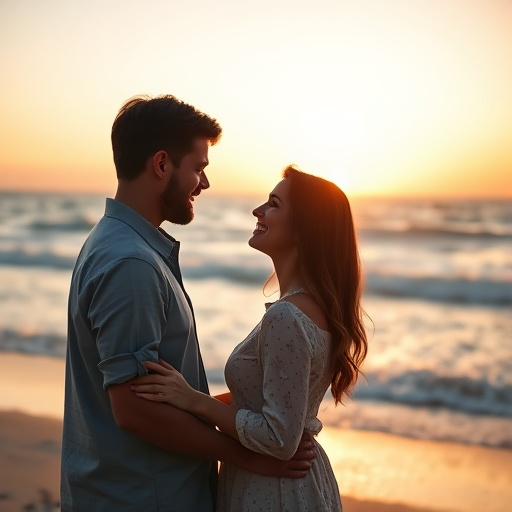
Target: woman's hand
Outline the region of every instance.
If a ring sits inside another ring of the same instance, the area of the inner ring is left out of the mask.
[[[199,392],[192,388],[186,381],[181,374],[165,361],[161,360],[157,363],[146,361],[143,364],[150,373],[144,376],[138,377],[134,379],[131,388],[137,396],[148,400],[168,403],[180,409],[191,411],[194,403],[194,398]]]
[[[144,365],[151,373],[134,379],[131,388],[137,396],[149,400],[168,403],[175,407],[193,414],[206,422],[216,426],[224,432],[237,440],[236,421],[237,408],[234,404],[229,405],[206,394],[196,390],[187,383],[181,374],[165,361],[160,360],[160,364],[146,361]],[[230,396],[223,399],[227,402],[231,402]]]
[[[254,452],[251,453],[240,462],[238,466],[261,475],[283,478],[304,478],[309,472],[314,464],[314,460],[316,457],[316,446],[312,436],[304,432],[296,452],[292,458],[288,460],[282,460],[266,455]]]

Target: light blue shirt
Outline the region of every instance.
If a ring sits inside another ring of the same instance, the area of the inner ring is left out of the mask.
[[[190,301],[183,288],[178,261],[179,244],[162,230],[157,229],[136,212],[118,201],[107,199],[105,215],[92,230],[77,259],[71,282],[68,309],[68,341],[66,363],[65,405],[62,456],[61,504],[63,512],[100,512],[213,511],[209,481],[213,462],[168,452],[131,433],[120,430],[114,421],[107,387],[147,373],[141,363],[146,360],[165,359],[182,373],[192,387],[208,393],[206,378],[197,340],[194,317]],[[179,432],[168,431],[170,436],[180,436]]]

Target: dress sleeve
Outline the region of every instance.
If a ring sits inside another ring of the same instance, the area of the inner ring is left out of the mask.
[[[297,449],[304,429],[307,408],[312,352],[311,343],[302,324],[286,303],[280,303],[271,307],[263,318],[259,343],[259,349],[263,374],[263,395],[264,401],[262,412],[258,413],[242,409],[238,411],[236,419],[237,432],[241,443],[249,449],[285,460],[291,458]]]
[[[142,362],[148,360],[158,362],[158,349],[167,321],[165,313],[169,299],[167,290],[162,278],[154,267],[146,261],[133,258],[123,260],[97,276],[90,284],[94,289],[88,312],[88,320],[95,339],[100,360],[98,367],[103,374],[103,387],[126,381],[133,377],[148,373]]]

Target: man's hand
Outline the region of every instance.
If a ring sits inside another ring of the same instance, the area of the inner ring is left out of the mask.
[[[284,478],[291,478],[298,479],[307,476],[312,466],[313,461],[316,456],[315,444],[310,434],[304,433],[299,444],[297,451],[291,459],[287,460],[282,460],[254,452],[250,456],[243,468],[261,475]]]

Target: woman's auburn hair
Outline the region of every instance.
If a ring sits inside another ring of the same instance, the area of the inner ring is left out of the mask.
[[[345,194],[334,184],[322,178],[305,173],[293,166],[288,166],[283,172],[283,177],[290,180],[290,198],[300,269],[308,289],[320,305],[327,318],[333,342],[331,391],[337,405],[346,393],[349,397],[360,373],[360,368],[366,356],[368,348],[361,304],[362,285],[361,266],[350,204]]]

